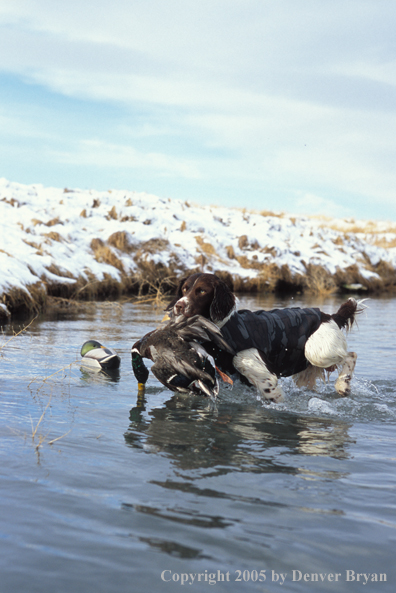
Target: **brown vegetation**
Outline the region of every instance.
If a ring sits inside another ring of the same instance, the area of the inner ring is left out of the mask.
[[[11,315],[30,315],[37,314],[45,308],[47,295],[45,288],[42,283],[38,281],[37,283],[31,285],[25,290],[18,288],[13,288],[3,295],[3,303],[7,308]]]
[[[141,243],[134,242],[133,235],[125,231],[117,231],[109,236],[106,241],[99,237],[92,239],[90,246],[95,259],[119,270],[119,280],[108,274],[100,282],[87,268],[84,272],[85,277],[74,278],[69,272],[60,268],[54,263],[46,268],[58,278],[43,277],[25,290],[13,288],[2,299],[11,315],[27,314],[31,315],[45,309],[64,312],[76,310],[80,301],[115,299],[121,297],[147,298],[157,300],[162,295],[172,293],[182,274],[201,271],[217,273],[237,292],[275,293],[302,292],[325,296],[338,291],[359,289],[371,292],[392,291],[396,288],[396,272],[392,265],[382,260],[373,267],[363,252],[359,263],[337,271],[333,275],[320,265],[306,264],[304,274],[293,274],[287,265],[278,266],[276,256],[276,250],[272,246],[261,247],[255,243],[251,243],[245,234],[238,238],[239,250],[231,245],[226,246],[223,258],[218,254],[215,247],[201,235],[196,235],[197,248],[193,269],[187,269],[181,258],[176,252],[177,246],[171,245],[167,239],[157,237]],[[42,247],[46,243],[67,241],[57,232],[52,230],[41,235],[42,243],[26,242],[42,256],[45,252]],[[230,261],[237,261],[246,272],[244,276],[223,271]],[[134,271],[130,272],[121,260],[130,257]],[[259,252],[271,254],[266,262],[259,261]],[[166,263],[161,263],[154,256],[166,252]],[[362,264],[372,275],[361,273]],[[63,282],[62,278],[73,278],[74,282]],[[336,243],[342,247],[342,236]],[[0,314],[5,318],[5,311],[0,308]]]
[[[123,252],[127,253],[131,253],[136,248],[131,244],[128,232],[122,231],[117,231],[108,237],[107,242],[110,245]]]
[[[112,249],[108,246],[99,238],[96,238],[91,241],[91,248],[94,254],[94,259],[100,263],[105,263],[110,265],[123,272],[124,270],[122,263]]]

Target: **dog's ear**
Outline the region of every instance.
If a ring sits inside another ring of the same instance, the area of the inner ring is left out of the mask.
[[[231,311],[235,305],[235,296],[224,282],[221,280],[215,285],[214,292],[214,296],[210,308],[210,316],[211,320],[215,323],[221,321],[228,316]]]
[[[172,300],[169,304],[165,309],[165,311],[168,311],[172,309],[176,303],[182,296],[182,287],[184,283],[188,278],[188,276],[186,276],[179,281],[178,287],[176,293],[176,294]]]

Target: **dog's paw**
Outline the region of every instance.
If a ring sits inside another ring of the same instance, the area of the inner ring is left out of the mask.
[[[278,384],[275,388],[273,387],[270,388],[266,387],[259,389],[260,398],[268,403],[278,403],[284,400],[284,395],[281,388]]]
[[[344,375],[338,378],[335,383],[335,388],[337,392],[340,396],[345,397],[349,396],[351,392],[350,382],[352,377],[348,374],[349,375]]]

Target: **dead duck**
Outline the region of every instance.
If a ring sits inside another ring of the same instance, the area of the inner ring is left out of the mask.
[[[203,345],[206,342],[211,342],[217,348],[228,353],[233,356],[234,352],[224,339],[218,327],[210,321],[197,315],[190,318],[180,317],[170,321],[166,326],[150,332],[134,344],[131,351],[133,371],[141,389],[148,379],[149,372],[143,361],[143,357],[154,361],[151,370],[155,377],[165,386],[174,392],[186,392],[191,391],[200,395],[216,397],[219,390],[217,372],[225,382],[232,383],[228,376],[218,370],[212,356],[208,353]]]
[[[88,367],[106,370],[111,370],[118,369],[120,365],[120,358],[117,354],[114,349],[106,347],[95,340],[88,340],[82,345],[81,352],[82,359],[81,364]]]

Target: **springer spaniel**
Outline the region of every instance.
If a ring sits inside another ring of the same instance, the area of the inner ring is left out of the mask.
[[[318,377],[324,377],[324,370],[330,372],[338,368],[340,372],[335,384],[336,391],[343,397],[350,394],[350,384],[357,357],[356,353],[347,351],[347,343],[342,328],[351,329],[356,315],[365,309],[355,299],[351,298],[341,305],[337,313],[331,315],[323,312],[316,308],[290,308],[261,311],[237,310],[235,296],[225,283],[216,275],[207,273],[196,273],[180,281],[176,296],[167,309],[177,317],[181,315],[189,317],[199,314],[213,321],[221,330],[224,337],[237,354],[233,357],[217,350],[214,354],[217,366],[223,371],[236,372],[257,388],[261,396],[270,401],[279,402],[283,397],[282,389],[278,383],[278,378],[292,376],[298,385],[313,388]]]

